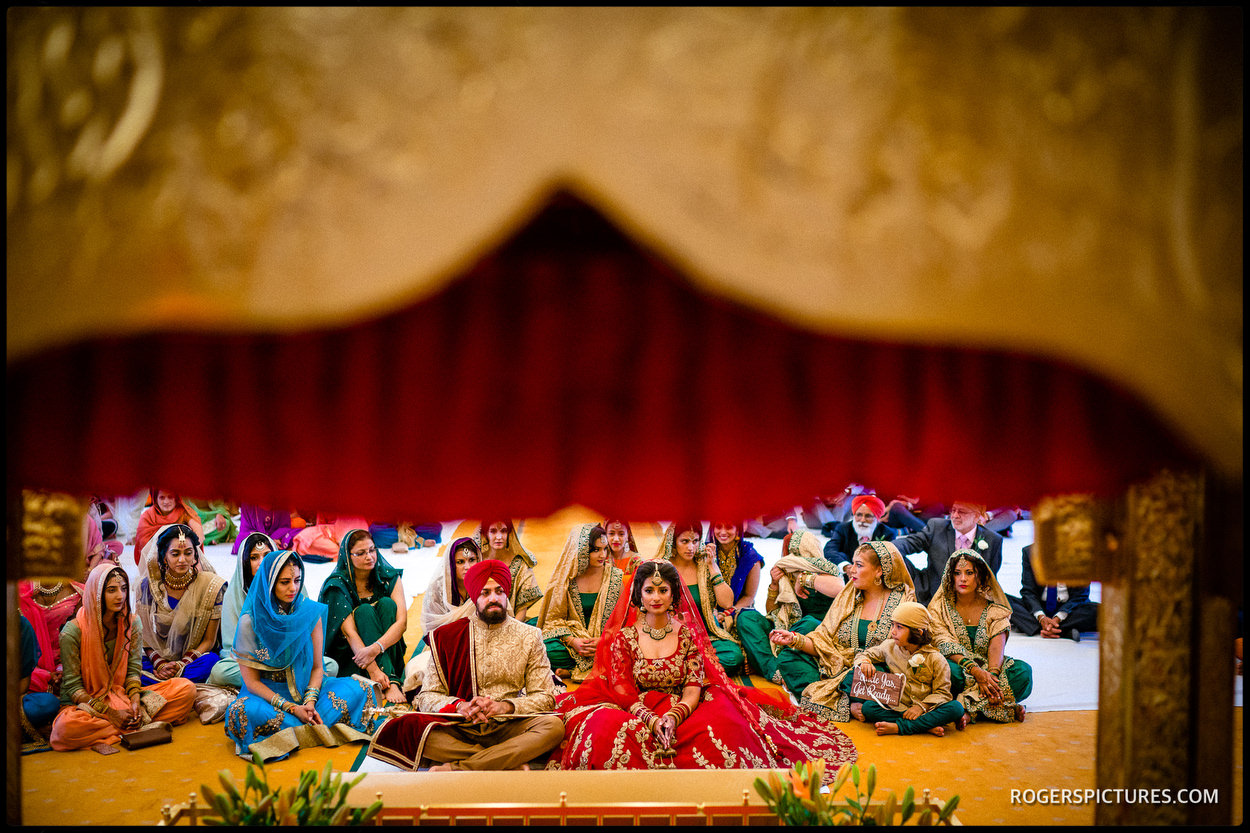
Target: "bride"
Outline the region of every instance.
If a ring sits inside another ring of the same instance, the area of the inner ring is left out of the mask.
[[[797,762],[823,757],[831,778],[841,764],[856,760],[854,743],[835,726],[759,690],[733,685],[717,660],[690,595],[672,563],[656,560],[643,563],[634,575],[629,594],[618,603],[600,641],[593,669],[583,686],[558,699],[556,706],[566,723],[565,738],[547,766],[552,769],[765,768],[788,767]]]

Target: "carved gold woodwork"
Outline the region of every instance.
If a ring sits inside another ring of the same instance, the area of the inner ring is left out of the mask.
[[[1067,584],[1087,584],[1092,581],[1108,578],[1114,570],[1114,552],[1118,544],[1112,527],[1113,511],[1111,504],[1088,495],[1065,495],[1041,499],[1033,511],[1034,535],[1032,563],[1036,579],[1044,585],[1060,582]]]
[[[1191,646],[1194,628],[1194,570],[1203,511],[1202,480],[1195,474],[1163,471],[1148,481],[1130,488],[1123,502],[1122,551],[1116,555],[1120,566],[1104,584],[1100,618],[1101,638],[1097,784],[1099,788],[1170,789],[1207,785],[1190,783],[1195,751],[1190,744],[1191,723],[1196,717]],[[1187,805],[1146,802],[1099,804],[1095,816],[1096,824],[1179,824],[1191,821]]]
[[[669,257],[704,288],[823,332],[915,342],[1008,346],[1076,361],[1141,394],[1218,466],[1240,473],[1242,454],[1242,114],[1239,10],[1175,8],[299,8],[42,6],[10,9],[7,34],[9,360],[88,335],[198,325],[272,330],[342,324],[428,296],[518,225],[554,186],[572,187],[631,235]],[[971,325],[949,309],[994,309]]]
[[[7,571],[8,579],[70,579],[80,582],[85,574],[84,536],[84,519],[88,506],[86,501],[67,494],[27,490],[23,490],[20,497],[9,510],[17,515],[10,518],[10,541]]]

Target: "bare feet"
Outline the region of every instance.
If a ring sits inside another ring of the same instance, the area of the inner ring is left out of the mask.
[[[877,735],[899,734],[899,730],[897,724],[889,722],[877,722],[875,725],[875,730]]]
[[[945,733],[944,727],[938,726],[932,728],[928,730],[930,734],[932,734],[938,737],[943,737]]]
[[[429,772],[448,772],[453,771],[452,764],[450,763],[442,763],[429,767]]]
[[[1022,704],[1016,704],[1015,709],[1015,718],[1017,722],[1024,722],[1027,712],[1027,708]]]
[[[967,713],[963,713],[958,719],[955,724],[957,730],[962,731],[966,728],[970,721],[970,717]]]
[[[854,719],[861,722],[866,722],[864,715],[863,716],[862,704],[858,703],[852,703],[850,707],[851,716]]]
[[[398,686],[394,683],[390,683],[386,693],[386,700],[390,703],[394,704],[405,703],[407,702]]]

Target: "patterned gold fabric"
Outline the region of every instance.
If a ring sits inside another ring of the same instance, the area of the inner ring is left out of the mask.
[[[470,638],[472,645],[476,693],[512,703],[517,714],[528,714],[551,711],[554,704],[555,692],[550,665],[539,630],[516,619],[510,615],[498,626],[488,626],[475,615],[470,618]],[[421,691],[414,703],[419,710],[433,712],[454,701],[439,673],[438,663],[432,661],[427,667]]]

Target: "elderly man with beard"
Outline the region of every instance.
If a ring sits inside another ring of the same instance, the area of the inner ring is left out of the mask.
[[[852,502],[852,517],[850,521],[838,524],[833,529],[829,540],[824,545],[824,556],[827,561],[836,564],[849,564],[854,551],[860,544],[875,541],[892,541],[897,537],[897,531],[883,523],[881,519],[885,512],[885,503],[875,495],[864,494],[855,497]]]
[[[507,614],[512,577],[507,564],[489,558],[472,566],[465,575],[465,586],[476,608],[476,615],[444,624],[430,632],[431,659],[421,690],[414,703],[419,712],[390,719],[374,737],[368,755],[409,770],[417,770],[425,760],[436,762],[429,771],[526,769],[526,763],[552,750],[563,739],[564,725],[560,717],[551,713],[555,696],[554,681],[540,630]]]
[[[913,579],[917,600],[926,606],[939,589],[947,562],[956,549],[971,549],[979,555],[996,575],[1001,567],[1003,538],[983,525],[986,519],[986,505],[958,500],[951,503],[949,519],[935,518],[928,521],[922,530],[910,534],[898,536],[893,543],[905,557],[922,552],[928,554],[926,567],[916,567],[908,557],[904,559]]]

